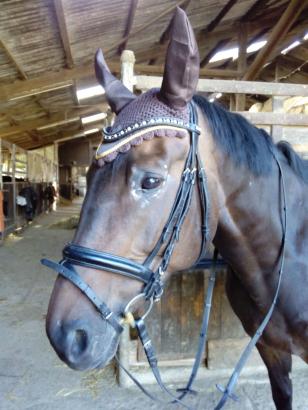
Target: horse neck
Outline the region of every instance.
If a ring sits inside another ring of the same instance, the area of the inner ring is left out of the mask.
[[[272,172],[266,175],[257,176],[245,166],[237,166],[233,159],[223,153],[216,144],[216,149],[212,150],[212,184],[210,188],[212,200],[215,196],[215,205],[218,209],[217,218],[217,230],[213,241],[220,253],[240,279],[252,297],[261,306],[269,290],[264,278],[275,270],[279,259],[282,237],[281,212],[279,177],[278,169],[273,159]]]

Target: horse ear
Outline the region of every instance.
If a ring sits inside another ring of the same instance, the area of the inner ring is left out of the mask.
[[[98,82],[102,85],[105,90],[107,100],[113,112],[117,114],[129,103],[137,97],[124,86],[122,82],[112,75],[106,63],[101,49],[98,49],[95,55],[95,71]]]
[[[168,47],[166,59],[162,86],[159,95],[160,99],[168,105],[174,108],[182,108],[191,100],[196,90],[199,74],[199,55],[197,43],[194,34],[193,30],[186,14],[183,10],[177,7],[172,23],[171,34],[171,40]]]

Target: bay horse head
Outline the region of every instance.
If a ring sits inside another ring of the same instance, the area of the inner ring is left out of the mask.
[[[74,252],[76,246],[123,257],[140,267],[148,257],[145,270],[155,271],[162,263],[163,258],[165,264],[163,282],[171,273],[193,266],[200,254],[202,245],[202,217],[198,184],[189,183],[190,187],[189,195],[180,201],[188,202],[178,215],[172,215],[177,227],[171,224],[173,239],[168,256],[164,254],[169,238],[154,255],[152,251],[158,243],[178,196],[185,166],[196,168],[196,157],[190,165],[188,158],[191,146],[190,135],[190,104],[196,89],[199,71],[199,54],[194,34],[186,15],[181,9],[177,9],[173,21],[172,37],[168,49],[162,86],[137,97],[110,73],[100,50],[95,55],[95,70],[97,78],[104,88],[109,104],[117,116],[114,125],[104,130],[104,141],[99,148],[87,176],[88,187],[81,214],[80,222],[69,251]],[[87,369],[106,365],[114,355],[119,341],[119,330],[100,316],[91,302],[69,281],[60,276],[56,280],[50,301],[46,324],[47,334],[52,345],[62,360],[74,369]],[[128,302],[143,291],[144,283],[132,277],[118,275],[114,267],[110,270],[98,269],[92,265],[81,266],[77,264],[73,268],[107,305],[115,317],[119,318]],[[207,233],[212,232],[214,218],[207,220]],[[211,216],[216,209],[211,202]],[[191,169],[194,180],[196,169]],[[132,309],[139,310],[138,302]],[[207,241],[212,240],[208,234]]]
[[[307,254],[308,232],[308,163],[300,158],[286,142],[276,144],[266,132],[253,126],[240,115],[231,113],[199,96],[194,96],[199,75],[199,55],[193,31],[184,12],[177,8],[173,21],[162,86],[137,97],[111,74],[100,50],[95,56],[95,70],[98,81],[103,85],[110,105],[117,116],[113,125],[103,130],[104,139],[88,172],[88,187],[81,214],[80,222],[72,243],[66,246],[60,264],[43,259],[43,263],[59,273],[50,301],[46,324],[47,334],[58,355],[73,369],[89,369],[106,365],[115,354],[122,328],[122,317],[143,316],[153,301],[161,297],[164,283],[173,272],[189,268],[202,257],[207,246],[212,240],[229,267],[226,283],[227,297],[251,339],[225,389],[222,401],[229,397],[250,350],[255,344],[268,370],[277,409],[291,409],[292,388],[289,376],[292,361],[291,353],[299,355],[308,363],[308,335],[307,294],[308,261]]]

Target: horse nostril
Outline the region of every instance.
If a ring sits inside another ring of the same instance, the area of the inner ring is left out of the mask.
[[[73,342],[71,346],[71,353],[76,357],[77,357],[81,354],[87,349],[88,343],[88,337],[86,331],[82,329],[76,329],[74,332],[74,338]]]

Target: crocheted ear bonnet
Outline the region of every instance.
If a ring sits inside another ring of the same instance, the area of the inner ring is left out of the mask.
[[[158,99],[159,89],[152,89],[132,101],[124,107],[116,118],[114,124],[110,127],[103,129],[103,140],[96,152],[96,158],[101,166],[114,160],[119,153],[127,152],[131,147],[139,145],[144,141],[150,140],[155,137],[177,137],[181,138],[187,135],[187,131],[185,128],[189,127],[189,114],[188,106],[176,109],[168,106]]]
[[[168,48],[162,85],[160,89],[152,89],[137,97],[131,92],[115,77],[111,73],[105,61],[101,49],[97,51],[95,58],[95,73],[100,84],[104,87],[107,100],[112,109],[117,115],[113,125],[103,129],[103,140],[97,150],[95,158],[100,166],[112,161],[121,153],[127,152],[130,148],[155,137],[184,137],[190,129],[189,118],[189,104],[196,89],[199,72],[199,55],[197,45],[192,28],[184,11],[178,8],[173,16],[171,39]]]

